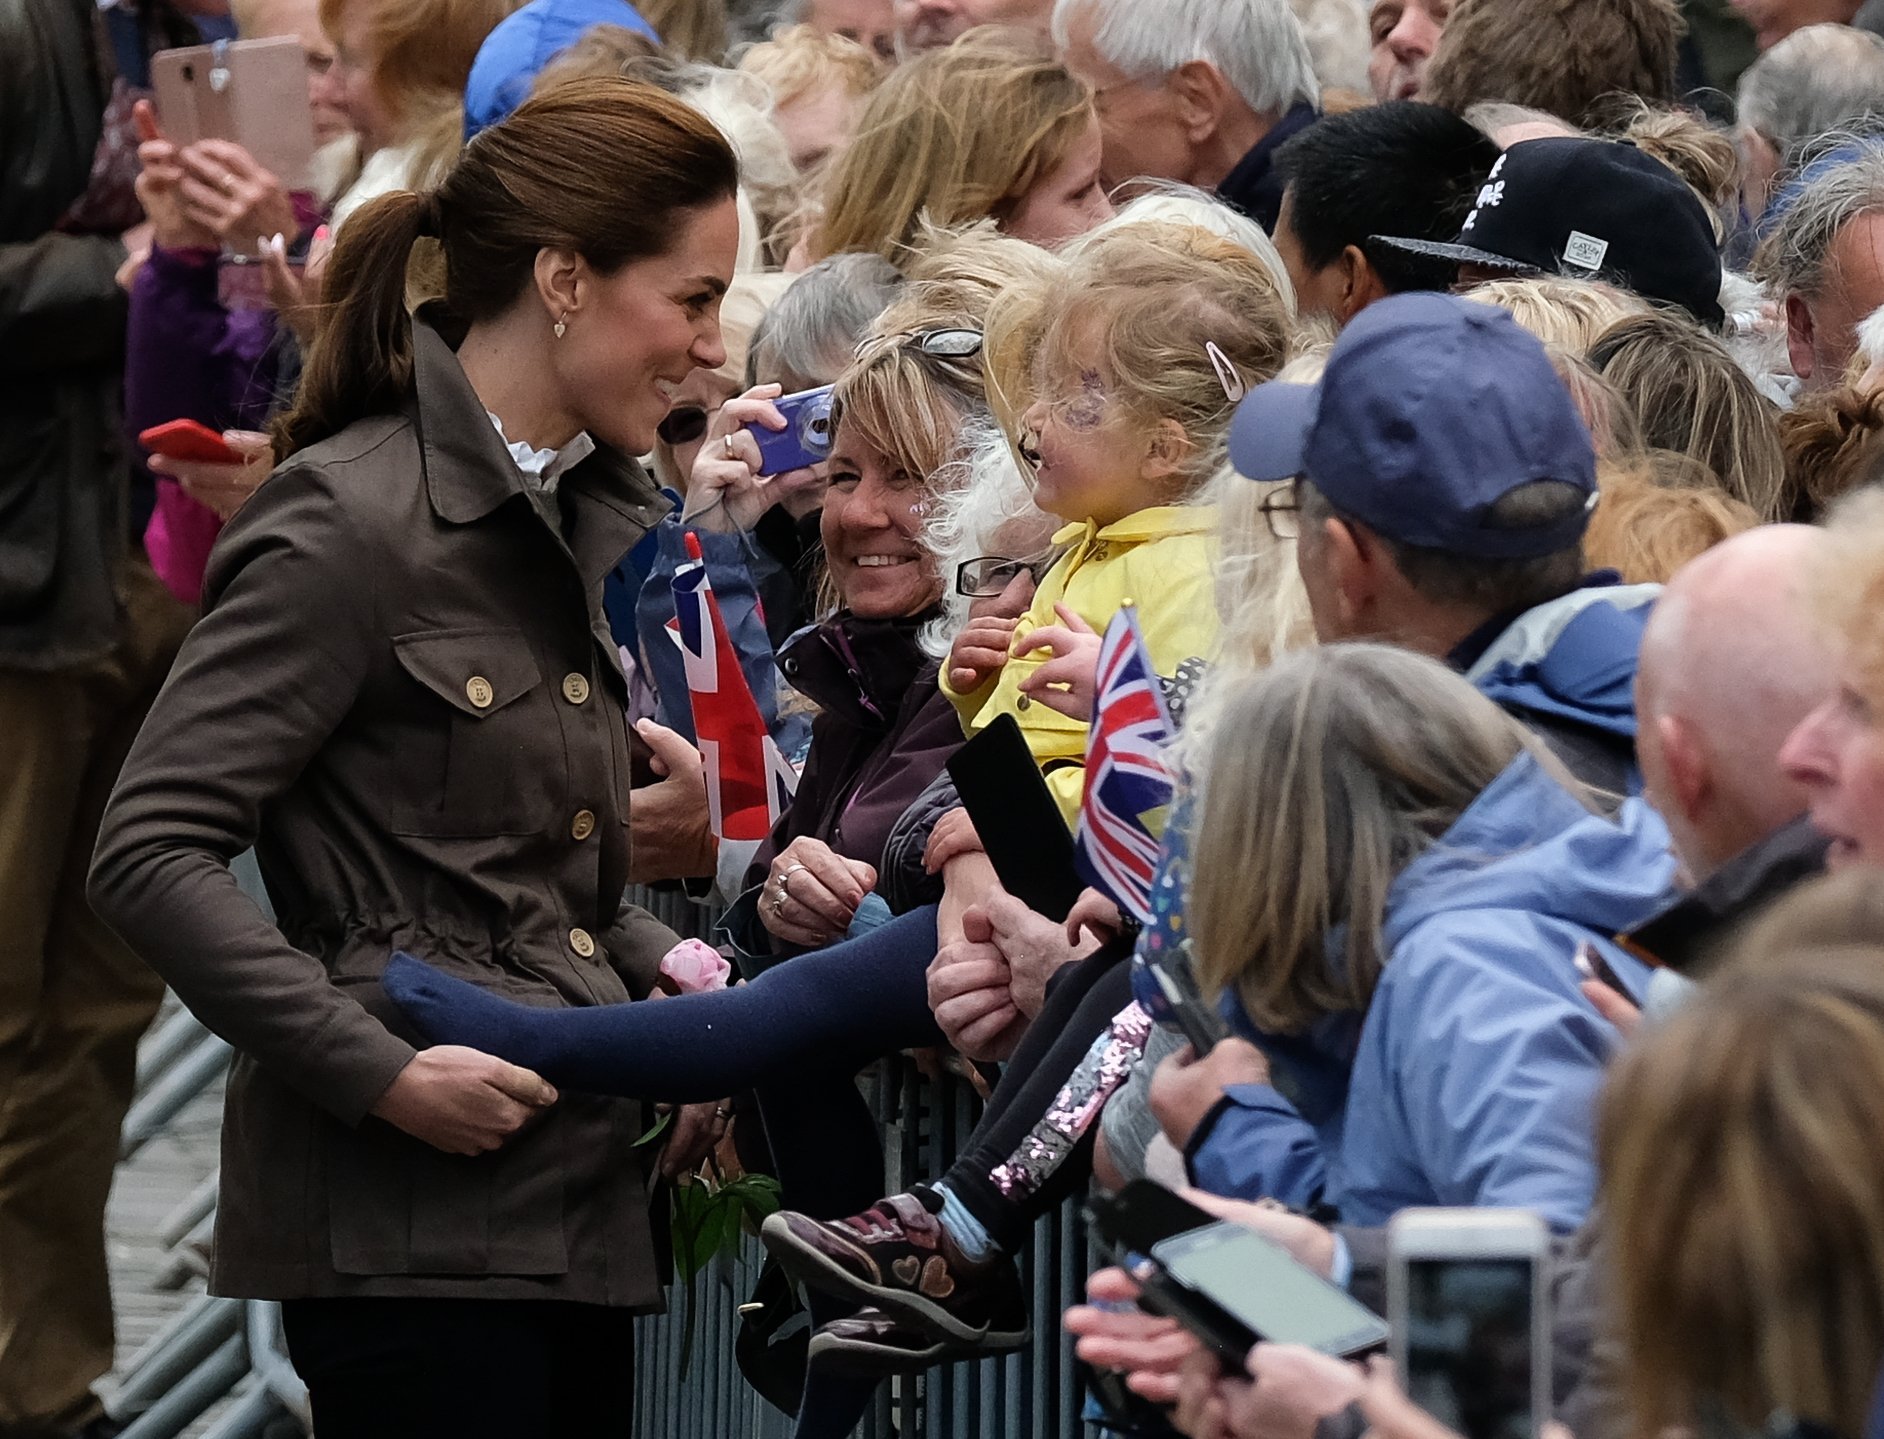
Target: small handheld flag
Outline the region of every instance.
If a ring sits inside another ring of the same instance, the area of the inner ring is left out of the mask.
[[[682,653],[697,741],[704,762],[712,831],[720,840],[763,840],[795,794],[796,776],[775,745],[745,679],[710,584],[698,540],[691,533],[685,537],[691,562],[677,568],[671,581],[677,615],[673,633]]]
[[[1079,864],[1086,879],[1142,922],[1150,921],[1150,895],[1164,824],[1174,793],[1174,779],[1165,753],[1175,734],[1159,680],[1138,629],[1134,608],[1126,604],[1109,624],[1099,651],[1093,721],[1089,730],[1083,799],[1075,840]]]

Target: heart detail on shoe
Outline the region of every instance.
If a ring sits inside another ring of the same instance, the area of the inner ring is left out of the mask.
[[[946,1299],[954,1293],[956,1285],[945,1260],[938,1256],[933,1256],[923,1266],[920,1289],[923,1294],[936,1299]]]
[[[905,1286],[916,1287],[922,1270],[921,1262],[915,1256],[903,1256],[893,1261],[891,1265],[892,1274]]]

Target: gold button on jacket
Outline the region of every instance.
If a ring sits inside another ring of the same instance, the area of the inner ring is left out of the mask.
[[[561,476],[557,506],[538,507],[445,339],[423,318],[414,325],[415,394],[403,412],[365,419],[286,460],[223,530],[206,580],[204,611],[129,757],[104,822],[91,886],[98,911],[239,1054],[230,1077],[212,1289],[236,1297],[471,1297],[651,1307],[661,1300],[649,1228],[640,1104],[571,1093],[498,1151],[475,1158],[444,1154],[368,1114],[423,1041],[379,987],[390,954],[406,949],[458,977],[535,1006],[595,1006],[645,994],[673,936],[647,913],[622,904],[629,877],[627,689],[601,607],[603,580],[668,508],[635,462],[603,446]],[[280,928],[238,889],[222,859],[255,842]],[[567,838],[577,811],[588,813],[594,839],[578,850]]]
[[[563,678],[562,687],[563,693],[568,702],[573,705],[582,705],[588,698],[590,691],[589,681],[580,673],[570,673]]]
[[[577,841],[585,841],[596,829],[596,818],[593,812],[587,809],[579,810],[573,817],[570,829],[572,838]]]

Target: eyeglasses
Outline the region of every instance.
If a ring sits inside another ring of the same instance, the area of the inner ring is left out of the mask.
[[[1280,540],[1291,540],[1298,537],[1301,530],[1299,481],[1293,479],[1276,484],[1259,502],[1258,507],[1272,536]]]
[[[690,443],[699,439],[705,434],[708,424],[708,412],[703,406],[685,405],[670,410],[657,426],[657,436],[671,447]]]
[[[1012,581],[1023,572],[1031,574],[1037,583],[1044,568],[1045,556],[1022,559],[999,556],[983,556],[967,560],[957,566],[955,585],[957,594],[970,598],[994,598],[1000,596]]]
[[[883,352],[892,347],[908,348],[933,359],[962,360],[980,355],[984,344],[984,334],[978,330],[963,328],[949,328],[912,332],[904,334],[868,337],[856,347],[855,358],[862,360]]]

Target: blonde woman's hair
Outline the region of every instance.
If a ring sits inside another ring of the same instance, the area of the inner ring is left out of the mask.
[[[1627,142],[1672,170],[1690,188],[1706,209],[1718,243],[1726,230],[1726,219],[1738,204],[1741,165],[1738,151],[1729,133],[1714,128],[1694,113],[1674,107],[1652,105],[1635,95],[1623,100],[1611,132],[1616,139]]]
[[[848,251],[870,251],[900,262],[924,217],[940,225],[955,225],[990,218],[1000,225],[1034,183],[1060,166],[1089,127],[1094,113],[1090,89],[1056,61],[1035,36],[981,26],[944,48],[928,51],[898,68],[868,99],[854,136],[829,177],[822,224],[811,240],[812,259]]]
[[[1256,1025],[1276,1033],[1298,1033],[1322,1015],[1366,1009],[1386,961],[1381,932],[1390,886],[1407,865],[1437,841],[1520,754],[1531,753],[1576,794],[1584,794],[1519,723],[1438,661],[1382,644],[1339,644],[1285,655],[1264,673],[1244,680],[1225,697],[1207,747],[1193,851],[1211,860],[1195,867],[1189,898],[1200,981],[1210,990],[1233,989]]]
[[[1692,459],[1664,451],[1654,451],[1628,464],[1601,463],[1598,472],[1600,499],[1584,538],[1585,559],[1592,569],[1616,569],[1628,584],[1665,583],[1684,565],[1713,546],[1761,523],[1760,517],[1745,504],[1723,493],[1713,476]]]
[[[1189,446],[1179,462],[1179,492],[1169,500],[1188,499],[1227,462],[1228,427],[1240,393],[1274,377],[1289,358],[1292,321],[1267,265],[1242,246],[1199,227],[1146,222],[1088,238],[1066,262],[1064,271],[1038,295],[1032,321],[1040,333],[1035,356],[1036,388],[1044,394],[1048,373],[1099,372],[1108,392],[1108,409],[1148,430],[1168,420],[1180,426]]]
[[[1826,521],[1827,557],[1814,578],[1813,597],[1816,610],[1838,636],[1848,666],[1858,674],[1870,704],[1884,710],[1884,491],[1870,487],[1853,493],[1835,505]]]
[[[1577,355],[1583,355],[1599,334],[1623,318],[1648,312],[1647,302],[1623,290],[1601,282],[1546,276],[1506,278],[1484,282],[1467,291],[1465,297],[1504,309],[1527,331],[1548,345],[1555,344]]]
[[[1839,939],[1800,940],[1776,922],[1784,915],[1826,903],[1823,895],[1803,890],[1780,904],[1757,949],[1745,946],[1681,1010],[1618,1058],[1602,1101],[1599,1128],[1602,1205],[1635,1434],[1643,1438],[1708,1427],[1723,1416],[1745,1432],[1760,1433],[1777,1409],[1845,1436],[1862,1435],[1884,1348],[1884,1167],[1878,1164],[1878,1134],[1884,1127],[1884,951],[1875,928]],[[1875,877],[1850,873],[1827,883],[1849,891],[1839,903],[1847,914],[1867,908],[1857,890],[1877,891]]]
[[[355,5],[367,10],[366,47],[371,60],[371,83],[400,135],[410,140],[443,109],[456,109],[462,125],[462,99],[474,58],[490,31],[520,5],[523,0],[319,0],[320,26],[331,36],[341,33],[343,15]]]
[[[1710,471],[1724,492],[1746,505],[1767,522],[1783,518],[1786,486],[1785,459],[1777,428],[1778,409],[1761,394],[1722,343],[1692,323],[1662,310],[1624,318],[1597,337],[1587,351],[1589,362],[1630,399],[1648,446],[1688,455]]]
[[[855,41],[804,23],[783,28],[768,39],[747,47],[739,58],[737,69],[764,82],[778,106],[785,106],[812,95],[838,91],[853,98],[867,95],[882,82],[887,68],[873,52]]]

